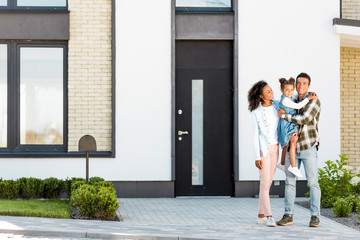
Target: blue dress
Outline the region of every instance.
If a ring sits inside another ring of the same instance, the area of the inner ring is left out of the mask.
[[[291,134],[298,131],[299,128],[297,124],[293,123],[281,118],[279,121],[278,130],[278,138],[282,148],[288,145]],[[286,114],[295,115],[297,114],[297,110],[292,108],[287,107],[282,104],[282,102],[285,97],[285,95],[282,95],[280,100],[279,107],[284,110]],[[295,101],[293,100],[295,99],[291,98],[292,101]]]

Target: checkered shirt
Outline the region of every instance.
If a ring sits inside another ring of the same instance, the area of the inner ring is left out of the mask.
[[[290,122],[292,122],[299,125],[299,138],[297,144],[297,151],[301,151],[306,150],[310,148],[315,145],[319,145],[319,136],[318,125],[320,114],[321,109],[321,105],[319,99],[315,100],[310,100],[308,104],[304,107],[299,110],[298,115],[291,115],[287,114],[285,119]]]

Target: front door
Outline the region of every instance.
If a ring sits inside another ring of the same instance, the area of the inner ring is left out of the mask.
[[[233,41],[176,41],[176,71],[175,75],[176,89],[176,132],[175,136],[176,166],[176,196],[233,196],[233,97]]]

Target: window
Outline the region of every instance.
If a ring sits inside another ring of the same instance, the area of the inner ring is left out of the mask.
[[[0,123],[0,147],[2,152],[62,152],[66,151],[67,137],[67,109],[65,100],[67,95],[66,87],[67,79],[67,47],[66,43],[52,43],[36,42],[29,43],[13,41],[9,43],[0,44],[0,102],[0,112],[1,116]],[[11,96],[8,103],[6,101],[6,92]],[[6,69],[11,69],[7,74]]]
[[[11,9],[14,10],[67,10],[67,0],[15,0],[0,0],[0,9],[7,10]]]
[[[179,12],[227,12],[231,12],[232,10],[232,0],[176,0],[176,11]]]

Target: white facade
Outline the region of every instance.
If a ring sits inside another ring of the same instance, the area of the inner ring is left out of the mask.
[[[273,89],[275,94],[275,98],[279,99],[281,95],[278,79],[282,77],[295,77],[301,72],[307,72],[312,78],[310,90],[317,93],[322,105],[319,126],[320,138],[319,161],[320,168],[326,160],[335,159],[340,152],[340,40],[338,35],[334,34],[332,26],[332,20],[339,17],[339,2],[326,0],[314,1],[309,0],[297,1],[289,1],[285,0],[275,1],[258,0],[250,1],[240,1],[238,6],[239,26],[239,116],[239,170],[240,180],[254,180],[259,178],[250,153],[247,149],[251,149],[250,132],[250,114],[247,108],[247,92],[253,83],[261,79],[266,80]],[[284,174],[278,172],[274,179],[284,179]]]
[[[248,110],[247,93],[252,84],[261,79],[266,80],[274,90],[276,98],[280,98],[278,78],[283,77],[294,77],[301,72],[307,72],[312,78],[311,90],[317,93],[322,104],[322,110],[319,123],[321,140],[319,155],[319,168],[329,159],[334,159],[340,152],[340,43],[339,36],[333,33],[332,20],[339,17],[339,0],[301,0],[296,1],[282,0],[273,1],[265,0],[238,0],[238,80],[239,100],[238,104],[239,116],[239,180],[258,180],[258,173],[251,155],[250,114]],[[116,0],[116,79],[116,107],[115,158],[90,158],[90,176],[100,176],[111,181],[171,181],[173,169],[171,143],[172,122],[171,114],[172,102],[171,67],[172,37],[171,1],[167,0],[150,1],[146,0],[129,1],[125,0]],[[4,179],[13,179],[32,176],[41,178],[54,177],[60,178],[73,177],[85,177],[85,158],[56,158],[16,159],[10,158],[0,160],[0,176]],[[284,180],[283,173],[277,173],[275,179]]]

